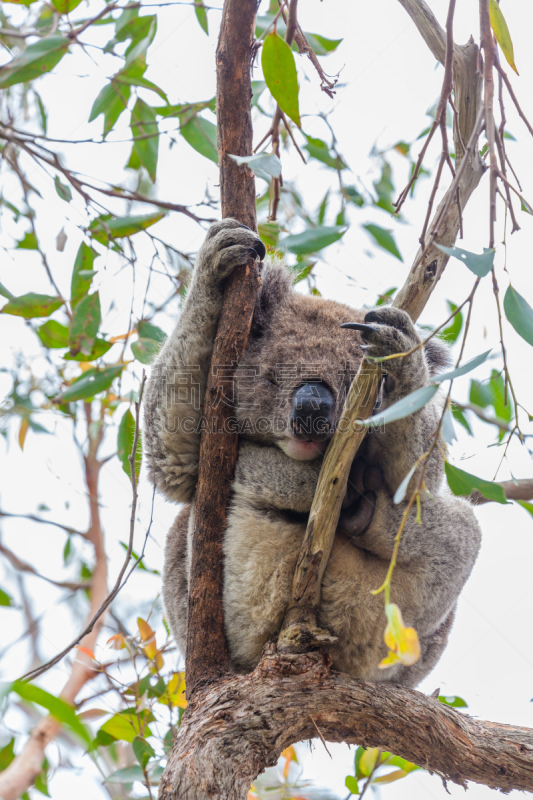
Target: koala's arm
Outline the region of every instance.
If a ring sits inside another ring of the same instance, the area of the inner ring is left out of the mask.
[[[213,346],[223,301],[223,282],[236,266],[247,261],[251,252],[264,258],[265,248],[254,232],[231,218],[212,225],[198,254],[190,286],[177,326],[162,349],[154,365],[146,391],[144,437],[148,460],[150,479],[167,498],[180,502],[190,502],[197,482],[201,416]]]
[[[439,422],[441,411],[439,400],[435,399],[407,418],[386,424],[384,428],[373,430],[368,437],[368,460],[381,468],[388,491],[393,496],[402,481],[419,458],[428,451]],[[369,322],[374,330],[363,333],[367,355],[377,357],[408,351],[422,342],[419,333],[406,313],[397,309],[387,308],[373,311],[366,315],[365,323]],[[430,377],[430,368],[424,347],[420,347],[409,355],[388,360],[381,364],[387,373],[383,383],[380,411],[394,404],[412,392],[428,384]],[[427,464],[424,478],[426,486],[433,494],[439,490],[443,473],[443,461],[438,448],[434,448]],[[409,492],[414,489],[418,475],[418,470],[410,481]]]

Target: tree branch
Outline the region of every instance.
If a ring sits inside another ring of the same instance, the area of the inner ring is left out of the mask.
[[[529,501],[533,500],[533,479],[520,479],[498,482],[503,489],[508,500],[516,500]],[[487,503],[491,501],[476,490],[470,495],[470,499],[475,505],[479,505]]]
[[[264,768],[275,764],[283,749],[295,742],[316,737],[315,722],[327,740],[381,748],[399,755],[448,780],[463,786],[472,781],[505,791],[533,789],[533,730],[475,719],[418,692],[395,685],[360,682],[341,673],[328,670],[320,654],[279,656],[271,643],[256,670],[247,676],[231,676],[198,692],[181,723],[179,738],[172,752],[160,786],[160,796],[168,800],[196,800],[201,796],[214,800],[245,800],[251,782]]]

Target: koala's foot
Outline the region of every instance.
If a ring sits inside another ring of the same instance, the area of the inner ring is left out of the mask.
[[[351,537],[361,535],[371,523],[375,506],[377,493],[384,484],[383,473],[379,467],[368,465],[362,458],[354,460],[350,473],[346,495],[343,504],[343,509],[339,518],[338,530]]]
[[[210,228],[198,256],[199,261],[201,266],[209,269],[220,280],[226,278],[237,266],[246,262],[250,256],[258,256],[262,260],[266,253],[266,248],[255,232],[236,220],[229,218],[213,224]]]

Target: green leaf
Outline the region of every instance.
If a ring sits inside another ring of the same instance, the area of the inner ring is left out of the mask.
[[[141,338],[150,339],[162,345],[167,339],[167,334],[159,327],[145,321],[141,320],[136,327]]]
[[[306,32],[306,37],[316,55],[326,55],[336,50],[338,46],[342,43],[343,39],[333,40],[327,38],[317,34]]]
[[[203,2],[200,2],[200,0],[197,0],[195,7],[195,13],[198,21],[201,27],[207,35],[209,34],[208,25],[207,13],[207,9]]]
[[[151,339],[139,338],[137,341],[132,343],[131,348],[134,356],[140,363],[148,365],[153,363],[154,360],[160,350],[160,345]]]
[[[148,48],[154,39],[157,31],[157,17],[154,15],[137,17],[130,27],[134,32],[130,46],[126,49],[126,66],[130,65],[140,58],[145,58],[147,53]]]
[[[36,235],[33,231],[27,231],[22,239],[17,244],[17,249],[23,249],[38,250],[38,243]]]
[[[135,420],[130,409],[127,409],[122,418],[119,426],[117,438],[117,454],[124,470],[130,478],[131,472],[129,458],[132,452],[135,430]],[[138,480],[142,458],[142,445],[140,431],[137,446],[134,464],[135,464],[135,475]]]
[[[449,326],[440,332],[439,337],[450,344],[455,343],[461,333],[463,322],[463,314],[459,311],[454,316]],[[447,301],[450,312],[456,311],[457,307],[453,302]]]
[[[19,55],[0,69],[0,90],[16,84],[30,81],[53,69],[59,62],[67,51],[70,43],[69,39],[59,34],[55,34],[43,38],[30,45]]]
[[[1,282],[0,284],[0,296],[2,296],[9,300],[14,299],[15,299],[15,297]]]
[[[167,211],[162,211],[151,214],[125,217],[112,217],[109,215],[103,215],[93,220],[90,224],[88,230],[94,239],[105,245],[108,244],[109,239],[121,238],[131,236],[151,226],[166,216]]]
[[[144,57],[141,57],[133,62],[126,68],[117,73],[113,78],[112,81],[118,84],[124,84],[137,86],[151,90],[157,94],[168,104],[168,99],[166,94],[162,89],[152,82],[143,77],[147,67]]]
[[[360,792],[357,781],[355,777],[350,775],[345,777],[345,785],[352,795],[353,794],[357,795],[361,793]]]
[[[419,465],[417,462],[409,471],[398,487],[394,495],[393,500],[394,504],[399,504],[404,498],[411,479],[415,471]]]
[[[478,277],[483,277],[489,273],[493,266],[495,250],[493,248],[489,249],[485,248],[483,254],[477,254],[455,247],[451,248],[436,244],[441,251],[447,255],[461,261]]]
[[[141,736],[136,736],[132,743],[133,750],[136,758],[143,769],[146,767],[150,759],[155,756],[155,752],[151,745]]]
[[[15,739],[13,736],[8,743],[4,747],[0,749],[0,772],[4,771],[15,758],[14,747]]]
[[[516,502],[533,517],[533,503],[526,501],[517,500]]]
[[[463,426],[470,436],[473,436],[473,432],[469,423],[463,411],[459,406],[452,404],[452,414],[454,418],[457,422]]]
[[[387,305],[391,302],[393,296],[397,290],[397,287],[391,287],[391,288],[380,294],[376,302],[376,306],[380,306]]]
[[[492,350],[489,350],[470,360],[460,367],[449,372],[434,376],[430,379],[432,383],[440,383],[447,380],[453,380],[475,369],[476,367],[485,362]]]
[[[62,298],[30,293],[11,299],[0,311],[0,313],[4,313],[23,317],[27,319],[49,316],[63,304]]]
[[[198,152],[218,165],[218,155],[216,135],[216,126],[208,120],[199,116],[195,116],[185,124],[180,124],[180,133],[187,142]]]
[[[13,600],[11,596],[7,593],[1,589],[0,590],[0,606],[3,607],[12,607],[13,605]]]
[[[72,199],[72,194],[71,190],[69,186],[62,183],[57,175],[56,175],[54,179],[54,183],[56,191],[60,198],[69,203]]]
[[[363,427],[377,427],[395,421],[402,419],[414,413],[426,405],[433,397],[438,390],[438,385],[426,385],[415,391],[393,404],[383,411],[376,414],[368,419],[357,421]]]
[[[145,782],[145,777],[141,767],[137,765],[120,769],[113,773],[104,780],[104,783],[132,783],[135,781]]]
[[[281,174],[281,162],[277,155],[270,153],[262,153],[256,155],[240,157],[230,154],[228,154],[231,159],[235,161],[238,165],[247,164],[257,176],[262,177],[269,182],[269,176],[279,178]]]
[[[398,259],[403,262],[403,259],[391,232],[375,224],[367,224],[362,226],[370,235],[381,248],[385,250]]]
[[[81,352],[74,355],[68,353],[63,356],[64,360],[70,360],[80,362],[91,362],[103,356],[110,350],[113,345],[113,342],[109,342],[101,338],[96,338],[91,352],[87,355]]]
[[[52,0],[53,5],[60,14],[68,14],[73,10],[80,4],[81,0]]]
[[[304,147],[311,157],[319,161],[329,167],[335,170],[342,170],[347,168],[347,166],[339,156],[332,155],[328,146],[323,140],[303,134],[307,140],[307,143]]]
[[[277,222],[258,223],[258,234],[265,245],[272,247],[276,247],[278,243],[280,230],[279,223]]]
[[[455,495],[464,496],[470,495],[473,490],[477,490],[486,498],[502,504],[508,504],[503,487],[496,483],[484,480],[453,466],[447,460],[445,463],[445,470],[448,483],[452,491]]]
[[[89,123],[97,118],[100,114],[104,114],[104,126],[103,133],[104,137],[111,131],[121,114],[126,109],[131,93],[131,86],[123,82],[118,83],[113,79],[100,92],[92,106],[89,118]]]
[[[49,320],[37,328],[36,332],[43,345],[47,348],[64,348],[68,347],[68,341],[69,333],[68,328],[55,320]]]
[[[120,375],[125,365],[121,364],[119,365],[105,368],[101,370],[95,368],[88,371],[74,381],[61,395],[59,399],[62,403],[66,403],[95,396],[97,394],[110,388],[115,378]]]
[[[303,255],[317,252],[341,239],[346,231],[346,226],[318,226],[320,227],[310,228],[301,233],[287,236],[279,242],[279,246],[289,250],[297,255]]]
[[[365,203],[363,196],[356,190],[354,186],[347,186],[343,188],[343,194],[347,201],[350,202],[358,207],[362,207]]]
[[[373,184],[379,200],[374,204],[391,214],[395,214],[395,208],[393,205],[392,199],[394,191],[394,185],[392,182],[392,168],[388,162],[384,162],[380,179]]]
[[[92,295],[88,295],[81,299],[74,308],[73,316],[70,327],[69,342],[70,350],[69,355],[75,356],[80,352],[87,356],[91,354],[100,324],[101,320],[101,311],[99,293],[95,291]]]
[[[275,31],[266,36],[262,50],[262,65],[264,78],[271,93],[283,112],[299,127],[301,127],[298,96],[299,90],[294,56],[289,46]]]
[[[151,179],[155,184],[158,158],[159,135],[159,131],[154,110],[139,97],[132,111],[130,124],[133,138],[133,148],[141,164],[147,171]]]
[[[115,739],[129,742],[133,742],[136,736],[150,736],[151,732],[147,725],[143,723],[148,720],[151,715],[141,713],[142,731],[137,714],[135,709],[125,709],[112,717],[101,726],[99,733],[101,731],[110,735]]]
[[[528,344],[533,345],[533,310],[524,298],[510,285],[507,290],[504,299],[504,310],[507,318],[515,330]]]
[[[41,688],[33,684],[20,681],[15,681],[11,688],[15,692],[24,700],[35,703],[47,709],[50,714],[67,728],[86,746],[90,745],[91,741],[91,737],[88,731],[76,714],[73,707],[60,698],[53,696]]]
[[[154,107],[154,110],[157,114],[166,118],[173,117],[185,117],[181,124],[186,124],[190,119],[203,110],[208,109],[215,112],[216,108],[216,98],[214,97],[207,101],[202,101],[194,103],[189,103]]]
[[[489,5],[490,23],[496,39],[508,63],[518,76],[519,74],[514,61],[514,49],[507,24],[497,0],[490,0]]]
[[[468,708],[468,705],[465,700],[458,696],[447,696],[439,695],[438,698],[439,702],[440,702],[451,707],[460,708]]]
[[[94,260],[98,257],[98,253],[84,242],[82,242],[77,253],[71,279],[71,304],[73,308],[89,291],[95,271],[93,270]]]

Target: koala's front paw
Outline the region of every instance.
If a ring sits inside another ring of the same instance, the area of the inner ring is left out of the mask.
[[[236,220],[229,218],[213,224],[207,234],[206,239],[199,253],[199,266],[209,269],[220,280],[229,276],[235,267],[246,262],[251,256],[258,256],[262,260],[266,253],[266,248],[255,232]]]
[[[363,341],[362,347],[368,358],[380,359],[387,356],[408,352],[421,343],[421,339],[409,315],[404,311],[390,307],[372,309],[365,316],[364,323],[348,323],[342,326],[359,330]],[[390,375],[403,378],[409,383],[421,385],[427,378],[427,369],[423,349],[419,348],[407,357],[399,357],[385,361],[383,365],[385,371]]]
[[[383,473],[379,467],[368,465],[362,458],[357,458],[354,462],[350,471],[347,490],[337,529],[350,537],[358,536],[365,532],[372,520],[377,494],[384,484]]]

